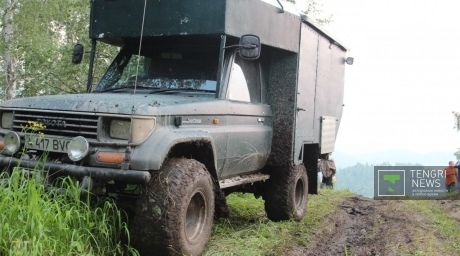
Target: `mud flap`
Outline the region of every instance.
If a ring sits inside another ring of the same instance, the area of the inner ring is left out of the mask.
[[[318,173],[316,169],[312,170],[314,169],[309,168],[308,170],[307,168],[308,182],[308,193],[311,194],[318,194]]]
[[[308,180],[308,193],[311,194],[318,194],[318,171],[317,173],[319,154],[319,149],[318,144],[304,144],[302,150],[303,158],[303,162],[307,170]]]

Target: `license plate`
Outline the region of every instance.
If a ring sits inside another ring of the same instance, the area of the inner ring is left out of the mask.
[[[26,148],[46,151],[53,152],[63,152],[63,153],[67,152],[69,142],[72,140],[68,138],[56,137],[43,136],[35,135],[26,135],[25,138],[25,142]]]

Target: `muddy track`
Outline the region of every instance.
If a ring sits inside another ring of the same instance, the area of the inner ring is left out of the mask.
[[[419,215],[409,214],[404,209],[404,205],[399,201],[377,201],[359,196],[355,196],[343,202],[339,206],[339,210],[327,217],[322,226],[318,230],[313,240],[307,248],[294,248],[285,254],[286,256],[309,255],[354,255],[358,256],[371,255],[400,255],[401,250],[410,250],[414,235],[414,225],[419,230],[428,230],[427,221],[424,216]]]
[[[457,199],[453,200],[441,200],[436,203],[440,204],[442,208],[443,207],[448,215],[453,219],[460,223],[460,201]]]

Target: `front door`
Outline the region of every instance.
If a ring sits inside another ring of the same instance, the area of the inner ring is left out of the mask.
[[[221,175],[222,178],[229,177],[258,170],[265,166],[266,161],[270,153],[272,133],[272,115],[270,106],[264,103],[263,88],[260,66],[258,60],[248,60],[242,59],[236,51],[233,55],[230,62],[226,95],[227,103],[227,130],[228,134],[226,158],[223,171]]]

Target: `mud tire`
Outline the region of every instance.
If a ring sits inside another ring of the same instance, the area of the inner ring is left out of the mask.
[[[306,213],[306,206],[308,198],[308,178],[304,164],[291,167],[284,170],[272,173],[270,178],[266,185],[263,198],[265,201],[265,210],[268,218],[273,221],[279,221],[292,219],[298,221],[302,220]]]
[[[174,158],[163,165],[160,171],[154,174],[151,181],[143,189],[137,202],[136,210],[131,229],[132,245],[143,255],[201,255],[205,249],[210,237],[214,214],[214,196],[212,179],[204,165],[192,159]]]

